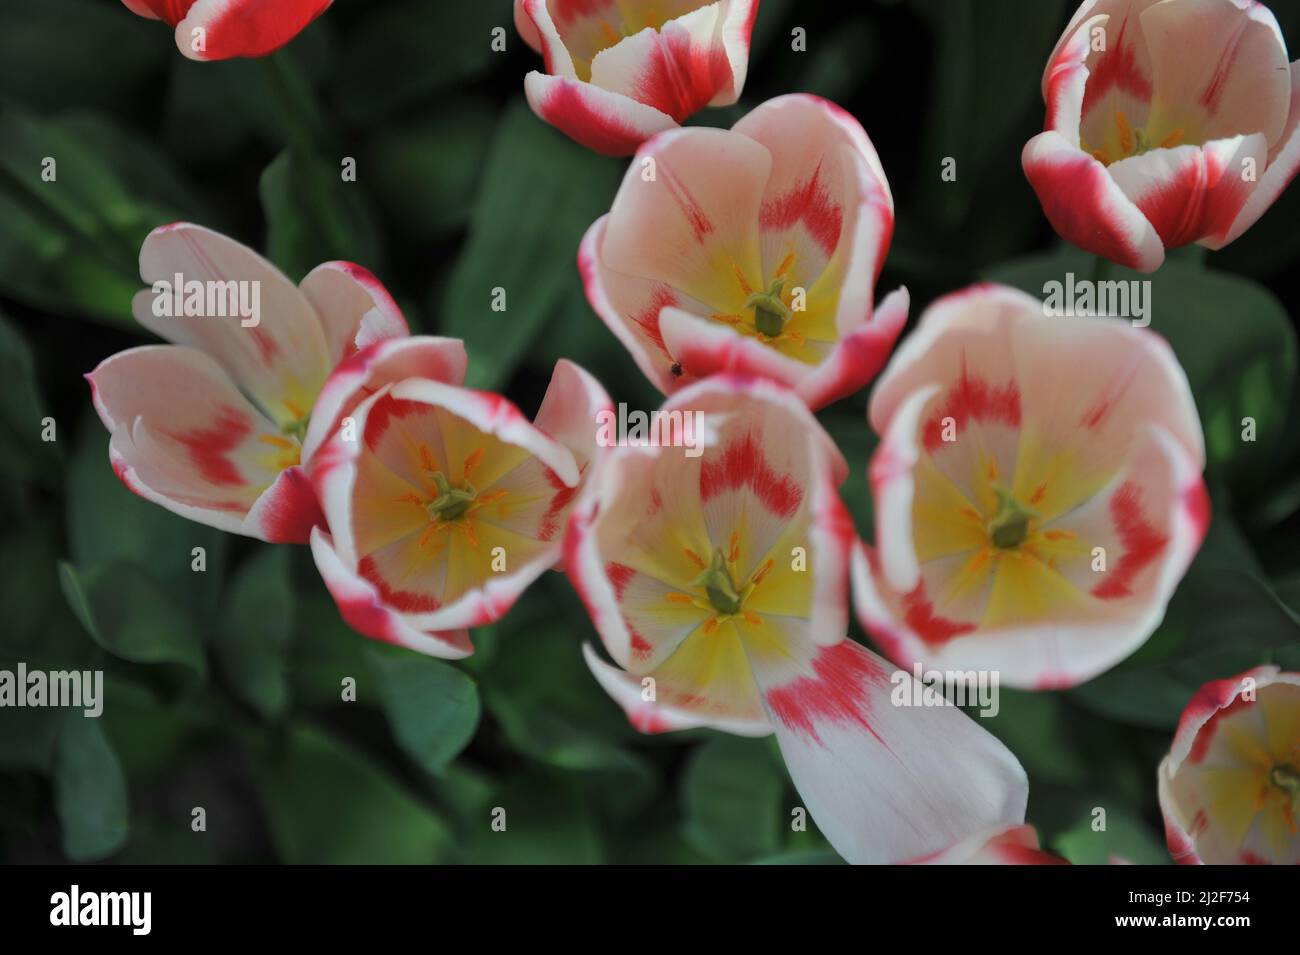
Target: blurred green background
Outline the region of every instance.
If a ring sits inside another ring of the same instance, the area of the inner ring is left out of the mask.
[[[773,742],[702,731],[648,738],[634,732],[584,668],[579,646],[598,638],[562,575],[542,578],[500,624],[476,631],[477,654],[455,666],[363,640],[341,622],[304,548],[275,548],[190,524],[132,496],[114,478],[82,375],[111,353],[149,340],[129,315],[140,242],[155,225],[187,218],[261,248],[295,280],[320,261],[345,257],[371,268],[397,297],[414,329],[465,338],[472,385],[503,390],[531,415],[558,357],[578,360],[632,407],[653,408],[660,400],[585,301],[574,264],[580,235],[610,204],[626,163],[589,154],[534,118],[523,101],[523,75],[541,61],[513,32],[510,0],[341,0],[275,60],[195,64],[179,56],[168,28],[132,16],[115,0],[0,0],[0,665],[106,671],[107,703],[99,721],[55,709],[0,709],[0,858],[7,862],[669,862],[838,861],[818,833],[790,831],[797,799]],[[1190,377],[1208,435],[1214,523],[1158,634],[1122,666],[1069,693],[1002,693],[1002,714],[984,722],[1018,754],[1031,777],[1030,816],[1048,846],[1077,862],[1165,862],[1154,776],[1182,707],[1201,684],[1267,661],[1300,667],[1300,427],[1295,408],[1300,188],[1292,188],[1259,225],[1223,253],[1179,252],[1155,279],[1153,329],[1170,339]],[[898,227],[880,288],[910,287],[914,319],[934,297],[983,277],[1041,292],[1045,279],[1092,266],[1053,236],[1020,170],[1020,148],[1042,126],[1041,68],[1075,5],[1064,0],[869,0],[853,3],[762,0],[743,102],[693,121],[725,126],[771,95],[803,90],[835,99],[861,120],[880,152],[897,201]],[[871,536],[865,392],[820,414],[854,469],[843,493],[864,537]],[[1300,4],[1276,9],[1287,37],[1300,45]],[[508,288],[509,312],[489,310],[494,286]],[[340,182],[341,158],[357,159],[357,183]],[[58,183],[40,181],[45,156],[58,159]],[[491,29],[506,28],[508,51],[492,52]],[[507,808],[508,831],[490,830],[495,806]],[[957,160],[957,182],[940,181],[943,158]],[[790,49],[793,28],[807,30],[807,53]],[[191,571],[192,548],[206,548],[207,571]],[[1255,443],[1239,439],[1245,416],[1257,422]],[[45,416],[56,419],[57,441],[40,440]],[[1096,806],[1108,810],[1105,833],[1090,828]],[[193,808],[206,810],[206,832],[191,831]],[[341,700],[343,679],[356,680],[356,702]]]

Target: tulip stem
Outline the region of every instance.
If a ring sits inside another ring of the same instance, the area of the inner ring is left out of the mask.
[[[1094,261],[1091,278],[1094,285],[1108,280],[1113,273],[1114,269],[1114,263],[1110,260],[1102,256],[1097,255]]]
[[[301,178],[307,196],[312,197],[311,210],[318,219],[324,239],[332,256],[346,258],[352,247],[350,230],[338,214],[337,202],[321,201],[335,187],[330,175],[318,161],[319,151],[318,146],[329,147],[331,138],[322,123],[320,110],[308,85],[289,60],[287,50],[263,57],[269,87],[285,133],[285,144],[288,151],[293,173]]]

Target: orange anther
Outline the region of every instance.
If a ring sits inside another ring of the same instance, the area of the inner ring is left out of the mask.
[[[481,461],[485,453],[485,449],[482,446],[474,450],[467,458],[464,464],[463,473],[464,477],[468,479]]]

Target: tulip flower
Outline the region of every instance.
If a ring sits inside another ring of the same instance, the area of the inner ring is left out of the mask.
[[[1041,849],[1036,831],[1031,825],[1013,825],[974,835],[949,848],[933,854],[912,860],[910,864],[939,865],[1067,865],[1066,860]]]
[[[333,0],[122,0],[127,8],[140,16],[164,21],[174,29],[176,43],[181,53],[191,59],[204,61],[266,56],[290,42],[332,4]]]
[[[531,71],[524,82],[527,99],[535,114],[587,148],[606,155],[627,156],[654,134],[675,128],[703,107],[733,105],[740,96],[747,72],[750,40],[759,0],[515,0],[515,23],[521,38],[544,57],[545,73]]]
[[[1022,768],[1001,743],[941,697],[928,706],[893,705],[898,682],[913,680],[847,637],[847,561],[855,530],[836,490],[848,471],[844,460],[805,405],[790,391],[765,380],[717,375],[677,394],[662,408],[660,421],[699,417],[711,439],[698,456],[674,446],[621,446],[609,452],[573,510],[565,542],[566,567],[614,664],[586,651],[594,675],[642,732],[657,732],[703,726],[743,735],[775,734],[792,779],[814,820],[836,850],[850,862],[895,861],[935,852],[979,831],[1022,822],[1028,789]]]
[[[877,548],[858,547],[854,556],[855,603],[862,623],[897,664],[946,671],[996,671],[1005,685],[1038,689],[1071,686],[1108,668],[1142,644],[1162,620],[1167,602],[1197,550],[1208,524],[1209,507],[1201,476],[1205,460],[1202,430],[1185,376],[1165,341],[1147,330],[1111,318],[1048,318],[1040,301],[1006,287],[977,286],[937,301],[924,315],[917,330],[899,349],[873,391],[868,417],[882,439],[869,471],[875,504]]]
[[[363,635],[443,658],[461,658],[473,652],[467,628],[493,622],[504,614],[529,584],[560,559],[565,520],[596,449],[597,416],[611,404],[600,385],[577,365],[561,360],[533,424],[500,396],[418,377],[388,383],[353,410],[350,428],[337,428],[309,467],[327,520],[328,530],[313,530],[310,544],[317,566],[344,619]]]
[[[1263,666],[1233,678],[1208,683],[1197,692],[1182,715],[1170,751],[1158,768],[1159,798],[1164,817],[1168,847],[1175,861],[1184,864],[1300,864],[1300,673],[1281,672],[1277,666]]]
[[[583,240],[578,259],[590,304],[630,352],[646,376],[666,394],[720,371],[767,377],[793,388],[814,409],[861,389],[883,365],[907,318],[908,294],[898,289],[874,311],[874,289],[893,233],[893,200],[874,148],[857,121],[831,103],[808,95],[789,95],[766,102],[727,130],[694,128],[662,134],[640,149],[608,213],[593,225]]]
[[[1290,64],[1281,31],[1269,9],[1251,0],[1086,0],[1075,14],[1050,59],[1042,82],[1047,108],[1046,130],[1025,145],[1022,164],[1050,222],[1061,236],[1085,250],[1145,273],[1157,270],[1167,250],[1195,243],[1217,251],[1240,236],[1273,204],[1300,167],[1300,62]]]
[[[397,376],[418,374],[458,383],[463,377],[466,356],[459,341],[410,338],[402,313],[376,278],[360,266],[335,261],[315,268],[298,287],[252,249],[203,227],[181,222],[159,228],[146,237],[140,256],[141,277],[152,286],[137,293],[132,308],[141,325],[174,344],[136,347],[110,357],[89,375],[96,411],[111,434],[110,459],[119,477],[136,494],[199,523],[273,542],[304,543],[321,514],[302,466],[337,422],[371,389]]]

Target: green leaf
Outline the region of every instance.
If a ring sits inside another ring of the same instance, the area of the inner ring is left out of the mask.
[[[119,4],[106,4],[97,0],[43,0],[35,3],[18,2],[5,4],[5,29],[0,32],[0,97],[21,100],[37,110],[52,111],[74,102],[90,106],[131,106],[141,94],[152,96],[157,76],[176,53],[169,29],[158,23],[146,24],[127,14]]]
[[[479,720],[480,706],[476,685],[469,676],[445,662],[402,649],[375,645],[367,648],[366,657],[370,670],[376,679],[381,703],[397,742],[407,754],[428,773],[438,776],[472,738]]]
[[[310,569],[315,578],[308,584],[295,586],[295,627],[290,649],[289,674],[291,695],[298,706],[331,707],[341,704],[342,680],[349,678],[360,681],[366,671],[365,652],[368,641],[349,627],[342,619],[335,602],[329,597],[313,565]],[[358,703],[372,702],[372,694],[359,692]]]
[[[147,570],[151,576],[203,614],[215,608],[221,585],[228,537],[217,530],[182,518],[130,492],[115,475],[108,456],[109,437],[96,417],[88,415],[81,421],[67,482],[67,523],[72,562],[79,567],[89,567],[113,560],[127,560]],[[195,548],[203,548],[203,571],[196,571]]]
[[[1164,839],[1147,823],[1132,812],[1100,802],[1097,807],[1105,810],[1105,829],[1094,830],[1094,817],[1091,811],[1077,825],[1056,837],[1051,844],[1051,849],[1076,865],[1106,865],[1117,859],[1140,865],[1169,865],[1171,861]]]
[[[494,794],[490,813],[470,823],[468,852],[462,861],[472,864],[553,865],[599,864],[605,861],[604,842],[590,798],[578,781],[570,775],[552,771],[529,770],[512,774],[503,788]]]
[[[487,73],[498,54],[492,50],[493,28],[504,28],[508,47],[527,48],[514,29],[505,2],[432,4],[416,0],[404,0],[378,7],[345,39],[337,80],[339,108],[349,124],[378,124],[409,104],[428,101],[432,94],[461,86]]]
[[[785,777],[773,759],[766,741],[728,736],[717,736],[698,747],[691,756],[682,782],[682,796],[685,817],[683,835],[694,848],[718,862],[744,862],[773,854],[779,846],[782,804],[785,792]]]
[[[609,772],[630,775],[633,782],[645,782],[645,763],[622,745],[637,737],[620,709],[599,690],[582,657],[580,645],[573,637],[574,627],[585,624],[577,601],[565,582],[544,578],[535,583],[511,612],[508,631],[499,623],[493,631],[505,643],[486,666],[476,671],[486,706],[514,748],[535,760],[563,769],[590,772]]]
[[[129,835],[126,784],[116,756],[96,719],[84,717],[79,710],[65,712],[55,751],[54,772],[54,802],[62,828],[64,853],[71,859],[80,862],[95,861],[111,855],[123,847]]]
[[[129,141],[104,119],[89,122],[83,117],[40,121],[12,107],[0,108],[0,222],[0,292],[50,312],[70,312],[138,332],[131,314],[131,299],[140,286],[137,257],[144,235],[160,224],[184,217],[174,203],[174,177],[146,178],[132,162],[147,152],[143,145],[122,146]],[[153,169],[166,168],[161,159],[154,159]]]
[[[218,663],[237,696],[268,720],[276,720],[283,716],[289,705],[288,681],[286,672],[288,647],[294,619],[294,606],[289,571],[289,552],[286,548],[265,546],[245,561],[233,578],[226,600],[223,629],[216,637],[214,645]]]
[[[40,479],[44,482],[52,482],[59,463],[58,443],[44,441],[42,437],[47,410],[39,388],[32,354],[23,334],[0,312],[0,445],[8,451],[0,461],[0,472],[22,480]]]
[[[276,852],[282,861],[292,864],[420,864],[440,861],[449,847],[450,835],[439,817],[362,755],[314,727],[294,726],[280,742],[254,752],[256,778]]]
[[[1042,0],[1028,4],[1015,0],[914,0],[910,4],[929,22],[936,35],[926,132],[921,156],[924,167],[922,201],[927,216],[949,227],[959,224],[968,214],[987,166],[1003,163],[1008,140],[1019,143],[1016,134],[1032,111],[1041,111],[1039,76],[1065,21],[1065,0]],[[941,161],[949,156],[959,163],[956,181],[940,180]]]
[[[539,121],[523,104],[510,107],[500,121],[487,163],[467,245],[455,267],[443,309],[432,309],[443,317],[438,332],[463,339],[472,357],[466,383],[475,388],[496,389],[506,383],[517,365],[577,281],[575,259],[583,232],[610,207],[623,168],[616,161],[590,153]],[[505,310],[493,310],[496,288],[505,291]],[[592,334],[607,334],[594,314],[589,316]]]
[[[1206,270],[1186,261],[1170,260],[1152,277],[1117,267],[1109,278],[1116,281],[1150,280],[1151,330],[1167,338],[1187,375],[1205,431],[1210,475],[1221,474],[1238,491],[1267,485],[1285,451],[1283,445],[1295,385],[1297,356],[1296,333],[1284,308],[1268,290],[1250,280]],[[1064,282],[1068,272],[1084,279],[1091,274],[1093,257],[1068,247],[1061,251],[1034,256],[997,266],[987,276],[1042,298],[1047,282]],[[1242,441],[1243,422],[1247,417],[1255,421],[1255,441]]]
[[[448,104],[437,111],[400,124],[391,124],[377,130],[368,142],[359,164],[386,219],[407,241],[421,245],[465,228],[470,218],[495,125],[494,113],[486,103],[472,102]]]
[[[59,564],[61,584],[68,603],[94,641],[114,656],[132,663],[151,664],[173,664],[183,667],[200,680],[206,676],[206,664],[201,639],[187,608],[177,604],[143,569],[121,560],[79,569],[66,562]]]
[[[323,262],[340,259],[356,262],[376,271],[382,271],[382,239],[374,218],[357,183],[342,180],[342,166],[330,166],[326,161],[297,150],[285,150],[264,170],[259,191],[268,226],[267,256],[295,281],[299,281],[312,269]]]

